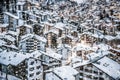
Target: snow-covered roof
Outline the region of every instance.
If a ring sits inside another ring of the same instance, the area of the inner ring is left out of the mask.
[[[44,34],[53,33],[57,35],[60,33],[56,30],[54,29],[53,29],[50,30]]]
[[[78,45],[73,48],[73,49],[77,51],[83,50],[87,51],[92,50],[94,51],[95,49],[87,45],[86,45],[79,43],[80,44],[76,44]]]
[[[14,41],[16,40],[13,36],[9,35],[5,35],[4,38],[8,40],[13,42]]]
[[[104,72],[107,73],[107,74],[115,79],[120,79],[120,64],[119,64],[111,59],[107,57],[104,57],[102,58],[96,62],[94,63],[92,63],[92,64]]]
[[[109,35],[105,35],[104,38],[109,41],[115,39],[115,37]]]
[[[107,51],[102,51],[101,53],[101,51],[97,53],[94,52],[87,55],[85,56],[89,59],[88,60],[84,60],[81,58],[77,58],[79,57],[72,58],[73,68],[74,68],[86,65],[96,61],[100,59],[111,52]]]
[[[88,32],[83,32],[82,34],[92,35],[92,33],[87,31]]]
[[[31,19],[28,20],[34,22],[32,23],[37,23],[37,20]]]
[[[33,52],[29,54],[30,53],[25,53],[31,57],[36,58],[37,58],[43,54],[39,51],[37,50]]]
[[[10,24],[0,24],[0,27],[6,27]]]
[[[58,76],[64,80],[66,79],[67,80],[76,80],[75,77],[76,74],[77,76],[78,72],[76,70],[69,66],[61,66],[63,67],[54,68],[53,71],[54,73],[58,75]]]
[[[6,31],[5,33],[0,33],[0,40],[2,37],[3,39],[6,34]]]
[[[13,14],[8,12],[4,12],[5,14],[10,16],[11,17],[16,18],[14,19],[19,19],[19,17],[15,15],[13,15]]]
[[[25,25],[17,26],[18,28],[23,26],[29,28],[34,28],[30,25],[26,24],[23,24]]]
[[[80,62],[76,63],[72,65],[73,67],[74,68],[75,68],[86,65],[90,63],[89,60],[83,60]]]
[[[111,52],[107,51],[99,51],[98,53],[94,52],[87,55],[86,56],[89,60],[93,62],[99,59],[104,56],[109,54]]]
[[[12,31],[10,31],[9,29],[8,34],[14,35],[18,35],[18,32]]]
[[[0,53],[0,63],[5,65],[9,65],[10,64],[16,66],[26,59],[31,58],[32,57],[37,59],[40,55],[41,57],[41,53],[39,51],[35,51],[31,53],[28,53],[24,54],[19,52],[18,54],[18,52],[8,51],[10,52],[4,51]]]
[[[39,5],[38,0],[33,0],[35,1],[30,0],[26,0],[32,4],[37,5]]]
[[[17,66],[15,65],[17,65],[24,60],[25,60],[26,56],[20,53],[9,51],[11,52],[9,52],[4,51],[0,53],[0,63],[5,65],[9,65],[9,64]]]
[[[12,45],[2,45],[5,46],[8,48],[12,48],[18,50],[18,49],[15,45],[11,44]]]
[[[58,60],[61,60],[62,56],[62,55],[55,53],[44,53],[44,55],[46,55],[50,57],[54,58]]]
[[[61,37],[58,39],[67,38],[65,37],[72,39],[73,39],[75,38],[71,35],[65,35]]]
[[[65,24],[64,24],[60,22],[58,23],[56,23],[54,27],[59,29],[64,30]]]
[[[15,41],[15,38],[13,36],[9,35],[2,34],[1,33],[0,38],[3,38],[13,42]]]
[[[117,45],[118,48],[120,48],[120,45]]]
[[[42,22],[42,23],[50,26],[54,26],[54,24],[52,23],[46,22]]]
[[[110,48],[113,50],[120,53],[120,49],[118,49]]]
[[[0,48],[0,52],[2,52],[4,50]]]
[[[24,11],[25,13],[31,15],[29,16],[33,16],[39,18],[41,18],[37,15],[32,13],[33,12],[28,11]]]
[[[104,38],[104,35],[95,33],[94,34],[90,32],[86,31],[88,32],[84,32],[81,34],[86,34],[90,36],[92,36],[96,38]]]
[[[26,3],[22,1],[19,1],[18,3],[17,1],[17,5],[24,5]]]
[[[8,74],[7,75],[8,80],[21,80],[21,79],[15,76]],[[6,76],[0,76],[0,79],[2,80],[6,80]],[[2,72],[2,75],[6,75],[6,73]]]
[[[120,39],[120,32],[119,32],[116,37],[116,39]]]
[[[71,49],[71,46],[67,44],[58,44],[57,49],[58,47],[58,50],[66,48],[69,49]]]
[[[80,57],[76,56],[76,57],[71,58],[71,62],[74,63],[82,62],[84,60]]]
[[[97,45],[101,50],[106,51],[110,49],[112,47],[106,44],[102,43]]]
[[[35,34],[27,34],[21,37],[21,42],[25,41],[31,38],[35,37],[36,39],[46,43],[48,41],[43,37],[39,36]]]
[[[92,34],[93,37],[98,38],[104,38],[104,36],[102,34],[98,35],[100,34]]]
[[[7,43],[5,41],[0,39],[0,46],[5,45]]]
[[[29,28],[32,28],[32,26],[27,24],[24,24],[26,25],[22,25],[27,27]]]
[[[41,52],[41,53],[50,57],[58,60],[61,60],[62,56],[62,55],[56,53],[50,49],[45,50],[48,52],[39,51]]]

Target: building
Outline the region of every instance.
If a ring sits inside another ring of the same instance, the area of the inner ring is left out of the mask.
[[[104,57],[100,57],[100,55],[97,57],[98,56],[94,57],[94,55],[91,55],[92,59],[91,57],[88,61],[86,60],[87,61],[82,60],[78,63],[77,61],[76,65],[72,66],[80,73],[80,80],[118,80],[120,79],[119,74],[120,76],[119,72],[120,74],[119,70],[119,66],[120,67],[119,63],[118,63],[115,61],[114,61],[111,59],[105,56]],[[116,68],[113,68],[114,67]]]
[[[50,70],[46,71],[46,79],[44,80],[79,80],[78,76],[79,78],[79,76],[78,72],[76,70],[69,66],[61,66],[63,67],[53,68],[53,69],[49,71]]]
[[[27,80],[32,80],[34,79],[39,80],[43,80],[43,69],[42,62],[40,58],[41,54],[39,51],[35,51],[32,53],[31,54],[29,53],[26,54],[20,53],[9,51],[10,52],[4,51],[0,53],[0,66],[1,78],[4,78],[8,80],[15,79],[20,80],[24,80],[22,79]]]
[[[35,34],[27,34],[23,36],[22,36],[20,41],[19,44],[19,49],[23,52],[33,52],[34,50],[45,51],[46,51],[45,46],[46,46],[46,42],[47,40],[43,37],[39,36]]]

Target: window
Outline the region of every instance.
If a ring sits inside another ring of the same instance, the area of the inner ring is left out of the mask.
[[[40,69],[41,66],[38,66],[35,68]]]
[[[39,75],[40,73],[41,72],[37,72],[36,75]]]
[[[2,65],[0,63],[0,71],[2,71]]]
[[[98,71],[94,71],[95,74],[98,74]]]
[[[28,76],[32,77],[34,76],[34,73],[33,73]]]
[[[99,79],[97,78],[99,77],[94,77],[95,80]],[[101,79],[100,78],[100,80],[101,80]]]
[[[34,61],[33,61],[29,64],[32,65],[34,64]]]
[[[34,70],[34,67],[33,67],[28,70],[32,71]]]
[[[99,80],[104,80],[104,78],[100,77]]]
[[[19,4],[18,6],[18,10],[21,10],[21,6]]]
[[[102,71],[101,73],[100,71],[100,75],[103,75]]]

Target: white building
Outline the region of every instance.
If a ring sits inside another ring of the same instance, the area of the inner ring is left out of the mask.
[[[61,66],[63,67],[54,68],[50,71],[47,72],[46,70],[45,80],[79,80],[78,76],[79,78],[79,76],[78,72],[76,70],[69,66]]]
[[[89,57],[89,60],[82,60],[76,63],[74,63],[76,64],[72,66],[80,73],[80,78],[79,76],[80,80],[95,80],[93,79],[98,80],[119,80],[120,78],[120,73],[119,68],[120,70],[120,65],[118,63],[107,57],[103,57],[102,55],[101,58],[99,54],[99,56],[95,56],[95,53],[94,56],[91,52],[92,56],[91,54],[91,60]],[[96,55],[98,55],[97,53]]]
[[[30,53],[25,54],[21,53],[13,52],[11,51],[9,52],[4,51],[0,53],[0,71],[1,75],[0,73],[1,78],[4,78],[8,80],[14,80],[12,79],[19,80],[24,80],[22,79],[27,80],[32,80],[34,79],[39,80],[43,80],[43,68],[41,58],[41,53],[38,51],[34,51],[34,52],[30,54]]]
[[[44,51],[47,50],[45,48],[46,42],[47,40],[43,37],[33,34],[27,34],[23,36],[22,35],[19,45],[19,47],[22,52],[33,52],[34,50],[38,50],[41,51],[39,50]]]
[[[70,46],[66,44],[60,44],[57,48],[57,53],[62,55],[62,59],[64,60],[68,60],[70,56],[71,58],[72,55],[71,46]]]

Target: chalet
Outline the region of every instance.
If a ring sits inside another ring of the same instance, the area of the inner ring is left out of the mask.
[[[84,60],[81,64],[80,62],[78,67],[77,65],[75,68],[79,73],[80,75],[79,79],[81,80],[86,79],[92,80],[94,79],[98,80],[96,79],[103,80],[119,80],[120,79],[119,75],[119,71],[120,65],[116,62],[107,57],[103,57],[103,58],[98,59],[100,60],[95,61],[92,63],[88,62],[84,62]],[[113,67],[116,67],[114,70]]]
[[[12,45],[10,44],[15,44],[16,38],[12,36],[5,33],[6,34],[1,34],[0,37],[0,39],[5,41],[7,43],[5,44]]]
[[[19,17],[9,12],[4,12],[4,24],[9,24],[8,29],[8,30],[12,30],[16,31],[16,26],[18,26]]]
[[[19,36],[22,36],[28,34],[33,33],[33,27],[31,25],[23,24],[25,25],[18,26],[17,29],[16,29],[19,34]]]
[[[53,80],[51,79],[60,80],[79,80],[79,74],[76,70],[69,66],[61,66],[63,67],[54,68],[50,71],[46,71],[46,76],[45,74],[46,78],[45,76],[46,79],[44,80]]]
[[[45,47],[47,40],[43,37],[39,36],[35,34],[27,34],[23,36],[22,36],[20,41],[19,44],[19,49],[23,51],[24,52],[34,52],[32,51],[37,50],[46,51]]]
[[[27,80],[31,80],[35,79],[38,80],[42,80],[43,78],[43,73],[42,75],[43,71],[43,68],[41,64],[41,60],[38,58],[42,55],[37,51],[36,51],[30,54],[28,53],[29,54],[25,54],[9,51],[11,52],[8,52],[4,51],[0,53],[1,57],[0,55],[0,70],[1,74],[0,75],[4,78],[8,80],[11,80],[11,78],[14,79],[15,76],[15,79],[18,78],[17,80],[21,79],[24,80],[22,79]],[[10,75],[14,76],[10,78],[9,79],[9,75]]]
[[[71,46],[70,46],[66,44],[59,44],[57,48],[57,53],[62,55],[62,59],[64,60],[68,60],[70,56],[71,58],[72,55]]]
[[[56,48],[57,46],[57,42],[58,32],[53,29],[51,30],[49,30],[45,35],[47,39],[47,46],[52,48]]]
[[[22,11],[26,11],[31,9],[32,4],[28,1],[25,0],[21,0],[17,2],[17,10]]]
[[[62,44],[67,44],[72,46],[73,40],[74,42],[74,37],[70,35],[65,35],[63,36],[58,38],[58,42]]]
[[[39,51],[43,54],[42,57],[43,62],[44,70],[53,68],[54,67],[58,67],[62,65],[61,58],[62,60],[62,55],[61,55],[57,53],[56,53],[50,49],[46,49],[49,50],[47,52]]]
[[[82,58],[83,59],[87,59],[86,56],[86,55],[96,51],[96,47],[95,49],[89,46],[82,44],[78,44],[78,45],[73,47],[72,56],[78,56]]]

